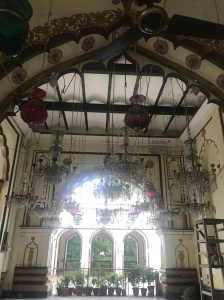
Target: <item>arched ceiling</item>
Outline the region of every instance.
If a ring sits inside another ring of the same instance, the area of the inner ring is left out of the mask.
[[[168,53],[164,56],[155,52],[154,45],[159,36],[146,36],[137,43],[136,48],[132,45],[125,52],[103,63],[96,62],[92,59],[93,55],[117,37],[120,31],[133,25],[134,20],[138,14],[144,7],[137,7],[134,0],[93,0],[89,1],[77,0],[65,0],[63,6],[60,0],[53,0],[48,28],[47,23],[51,1],[41,1],[29,0],[35,12],[30,22],[30,32],[24,50],[17,59],[7,60],[0,69],[1,82],[0,115],[6,111],[11,112],[15,109],[11,104],[15,96],[13,90],[19,87],[11,82],[12,72],[18,67],[23,66],[27,72],[27,79],[19,86],[24,95],[32,86],[41,86],[46,89],[52,72],[59,72],[59,91],[62,97],[62,102],[66,103],[66,107],[63,111],[67,120],[67,127],[71,129],[71,103],[74,96],[76,106],[78,102],[88,105],[79,109],[79,113],[85,112],[85,122],[80,127],[80,134],[87,130],[95,134],[101,134],[107,130],[108,114],[108,107],[100,108],[95,107],[93,112],[90,104],[107,105],[113,100],[108,99],[109,80],[112,63],[117,61],[120,65],[121,74],[114,75],[116,84],[113,104],[122,105],[126,104],[123,82],[124,78],[124,55],[135,66],[137,61],[138,68],[141,78],[139,88],[142,94],[146,94],[147,82],[151,69],[155,70],[149,85],[148,102],[152,121],[156,117],[158,121],[156,125],[150,124],[153,134],[161,136],[179,136],[185,127],[185,115],[180,113],[184,103],[193,108],[190,117],[194,116],[200,106],[205,99],[198,101],[198,96],[205,95],[206,99],[217,98],[222,99],[222,90],[216,85],[216,78],[223,73],[224,65],[224,41],[220,41],[169,35],[164,32],[160,33],[159,39],[166,41],[169,49]],[[167,0],[165,7],[170,18],[176,13],[214,22],[217,22],[217,13],[214,0]],[[46,58],[53,48],[62,49],[63,57],[59,65],[51,65]],[[196,55],[202,60],[200,68],[192,71],[186,64],[186,57],[192,54]],[[126,98],[128,99],[133,93],[136,82],[136,67],[127,77],[128,86]],[[61,92],[65,78],[67,84],[75,73],[77,73],[76,90],[69,88],[64,96]],[[191,88],[185,89],[190,79],[196,81],[200,88],[200,93],[196,98],[191,92]],[[52,117],[52,109],[49,104],[54,96],[55,101],[60,102],[60,94],[48,91],[46,104]],[[88,52],[83,51],[83,43],[88,36],[94,37],[95,43],[94,47]],[[224,4],[222,0],[216,0],[220,22],[224,24]],[[170,113],[168,108],[164,118],[164,112],[159,114],[158,110],[155,106],[175,107],[174,112]],[[123,111],[115,116],[117,128],[121,127],[123,123]],[[16,115],[15,120],[23,127],[20,118]],[[49,118],[48,124],[55,125],[53,120]],[[50,125],[41,131],[52,129]],[[89,124],[87,129],[86,118],[87,114]],[[161,1],[160,6],[164,7],[164,1]],[[44,60],[44,69],[42,73],[43,58]],[[187,100],[183,102],[185,94]],[[62,109],[59,103],[58,110]],[[44,56],[45,46],[47,51]],[[101,112],[105,113],[103,118]],[[25,94],[22,100],[26,99]]]

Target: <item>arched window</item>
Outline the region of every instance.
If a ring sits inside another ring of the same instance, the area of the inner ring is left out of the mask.
[[[81,239],[79,235],[80,234],[76,234],[69,238],[69,239],[67,243],[66,256],[66,270],[73,270],[80,267],[81,248]]]
[[[97,238],[93,240],[92,251],[92,267],[98,269],[111,269],[112,265],[112,243],[111,241],[106,235],[102,234],[97,237]]]
[[[132,268],[136,265],[138,264],[138,246],[136,241],[131,235],[127,235],[124,241],[124,268]]]

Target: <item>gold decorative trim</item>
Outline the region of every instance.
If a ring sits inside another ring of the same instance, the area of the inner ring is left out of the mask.
[[[10,13],[16,16],[21,19],[23,23],[25,23],[29,28],[29,24],[27,20],[22,17],[22,16],[15,12],[11,10],[5,9],[0,9],[0,12],[5,12]]]

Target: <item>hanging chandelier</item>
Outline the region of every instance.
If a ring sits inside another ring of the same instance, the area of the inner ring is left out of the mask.
[[[128,224],[130,225],[134,223],[135,223],[139,216],[139,215],[141,212],[140,208],[136,205],[132,205],[129,213],[128,214]]]
[[[146,222],[146,226],[151,227],[149,228],[154,229],[156,230],[161,229],[165,227],[165,220],[162,219],[155,216],[151,216],[153,217],[148,217]]]
[[[113,224],[114,220],[114,219],[116,216],[117,210],[110,210],[106,208],[107,209],[97,209],[96,211],[97,223],[100,224],[107,225],[110,224],[108,223]]]
[[[198,164],[197,148],[196,146],[197,142],[195,139],[191,139],[190,135],[189,122],[188,120],[188,140],[184,142],[185,150],[186,167],[186,171],[182,168],[178,174],[175,170],[174,173],[174,184],[175,188],[183,194],[189,196],[190,199],[197,198],[202,195],[203,197],[205,193],[214,192],[217,188],[216,176],[214,166],[216,165],[211,164],[212,169],[209,171],[202,169],[200,164]]]
[[[209,201],[205,203],[199,203],[196,198],[195,200],[194,198],[193,203],[182,203],[181,207],[179,212],[180,216],[187,215],[193,215],[194,217],[198,217],[209,212],[212,213],[216,213],[216,210],[214,206]]]
[[[48,185],[52,185],[56,186],[60,184],[64,178],[65,178],[69,171],[61,162],[61,154],[63,150],[62,145],[63,147],[63,144],[64,132],[59,130],[54,130],[52,133],[51,141],[51,145],[49,151],[49,156],[47,164],[44,165],[42,164],[43,160],[39,160],[40,164],[39,168],[36,170],[34,170],[34,175],[33,180],[42,180]]]
[[[26,161],[26,166],[23,171],[23,173],[21,177],[21,181],[18,188],[16,193],[14,190],[10,196],[6,196],[6,204],[7,206],[11,206],[12,204],[16,207],[20,209],[28,208],[33,209],[36,205],[38,200],[38,196],[35,196],[35,185],[33,185],[32,189],[29,185],[29,181],[28,179],[29,175],[28,172],[27,163]]]
[[[56,211],[55,206],[51,207],[47,207],[49,206],[43,208],[39,207],[35,207],[34,209],[30,210],[29,214],[30,216],[34,216],[39,218],[41,219],[45,218],[46,219],[50,219],[56,216]]]
[[[53,217],[51,218],[43,218],[42,227],[51,228],[56,228],[61,226],[61,222],[59,218],[60,217]]]
[[[139,157],[139,155],[133,162],[133,157],[128,154],[129,145],[128,130],[126,126],[125,127],[120,130],[122,130],[124,135],[123,140],[123,144],[121,147],[124,151],[122,156],[116,156],[112,151],[112,154],[106,158],[104,164],[106,172],[111,175],[118,180],[125,182],[134,182],[134,183],[143,185],[146,184],[147,180],[147,170],[145,166],[144,165],[144,159]]]
[[[130,200],[131,196],[130,190],[130,186],[126,183],[117,179],[114,179],[114,176],[110,176],[108,175],[102,178],[100,182],[100,183],[94,185],[94,189],[93,193],[96,199],[97,198],[104,198],[106,203],[108,199],[110,201],[115,201],[119,199],[126,200]]]
[[[159,214],[160,218],[164,221],[172,221],[176,220],[179,221],[183,218],[182,217],[179,213],[179,211],[174,211],[173,208],[173,202],[171,192],[172,191],[168,190],[167,197],[167,201],[168,205],[167,210],[166,210],[159,212]]]
[[[77,225],[81,225],[83,219],[83,215],[78,213],[74,214],[73,215],[73,220],[76,226]]]

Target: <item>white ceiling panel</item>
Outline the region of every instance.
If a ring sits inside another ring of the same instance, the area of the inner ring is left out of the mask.
[[[183,95],[184,90],[185,92],[186,87],[185,83],[178,79],[171,77],[169,77],[164,87],[162,94],[158,103],[158,105],[163,106],[161,105],[168,106],[174,106],[178,105],[179,102]]]
[[[108,87],[109,75],[107,74],[86,74],[85,72],[84,77],[85,83],[85,87],[86,99],[87,103],[100,103],[105,104],[107,103],[108,91]]]
[[[62,101],[67,102],[73,102],[74,100],[74,103],[81,102],[83,101],[82,92],[82,87],[80,75],[72,73],[69,73],[59,78],[58,84],[60,92],[61,92],[62,100]],[[64,90],[64,93],[60,91]]]
[[[163,83],[163,77],[155,76],[149,78],[149,76],[142,76],[139,83],[139,89],[138,93],[146,96],[147,100],[146,98],[146,103],[149,105],[154,105],[160,90]],[[147,91],[147,86],[148,88],[148,92],[147,97],[146,95]]]
[[[114,75],[112,80],[111,97],[111,102],[109,103],[122,104],[130,104],[129,99],[133,94],[136,81],[136,77],[137,78],[135,75],[131,76],[131,75],[126,76],[127,87],[125,88],[125,76],[123,75]],[[125,91],[126,89],[126,98],[125,95]]]

